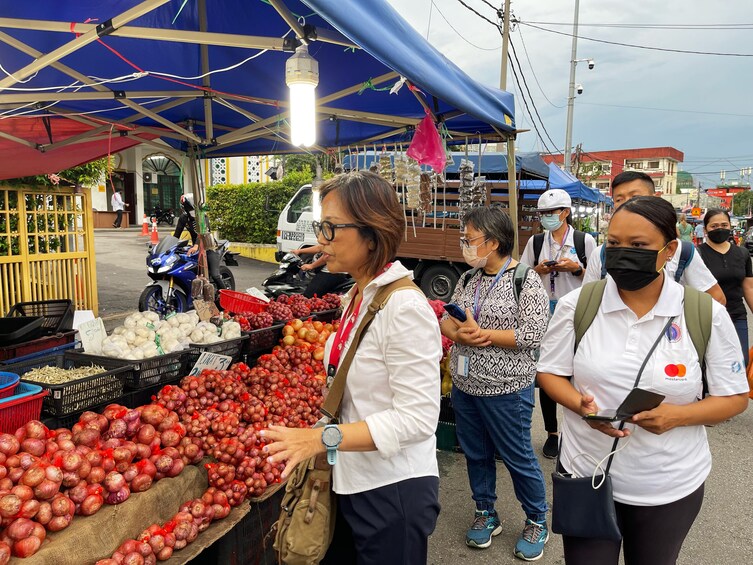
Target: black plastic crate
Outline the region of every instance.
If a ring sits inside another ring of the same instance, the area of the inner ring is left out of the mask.
[[[44,330],[42,326],[44,322],[44,318],[38,316],[36,317],[11,317],[0,318],[0,344],[9,345],[34,340],[44,334]]]
[[[69,352],[70,358],[81,359],[88,363],[101,364],[105,362],[111,362],[123,367],[130,366],[134,369],[132,375],[125,379],[126,390],[137,390],[155,385],[167,383],[183,377],[186,373],[186,363],[188,350],[184,350],[157,356],[141,360],[118,359],[102,356],[87,354],[82,351]]]
[[[75,357],[69,357],[70,353],[59,353],[53,355],[36,358],[4,366],[6,370],[19,374],[23,381],[40,386],[51,392],[44,398],[43,413],[58,417],[81,412],[92,406],[104,403],[108,404],[124,395],[124,383],[133,377],[133,366],[116,362],[109,358],[104,358],[100,361],[92,362]],[[48,366],[52,366],[67,369],[93,365],[100,365],[106,370],[101,373],[66,383],[55,385],[24,379],[24,375],[33,369]]]
[[[8,313],[6,317],[25,316],[40,316],[44,318],[42,326],[44,329],[44,335],[52,335],[65,330],[71,330],[73,325],[74,311],[72,301],[67,299],[26,302],[16,303]]]
[[[232,363],[240,361],[244,348],[244,342],[248,340],[248,336],[242,334],[241,337],[222,341],[210,344],[190,344],[187,356],[186,373],[191,370],[203,352],[213,353],[232,357]]]
[[[183,377],[181,377],[172,381],[166,382],[131,392],[127,395],[123,404],[129,408],[134,408],[153,403],[153,397],[156,396],[163,387],[169,385],[178,385]]]
[[[103,402],[84,410],[75,412],[75,413],[62,416],[54,416],[42,414],[41,422],[50,429],[66,428],[70,429],[76,424],[83,413],[89,411],[96,412],[101,414],[108,405],[113,404],[118,404],[126,406],[127,395],[119,397],[107,402]]]
[[[286,323],[279,323],[272,326],[247,332],[243,332],[243,335],[247,335],[249,339],[244,345],[244,353],[250,355],[267,352],[277,345],[282,336],[282,330]]]
[[[0,365],[20,362],[32,357],[38,357],[62,350],[66,346],[73,347],[75,338],[76,330],[69,330],[53,335],[22,342],[14,345],[7,345],[0,347]]]
[[[313,312],[312,315],[314,319],[325,323],[330,323],[337,319],[342,315],[342,311],[339,307],[335,309],[326,310],[318,312]]]

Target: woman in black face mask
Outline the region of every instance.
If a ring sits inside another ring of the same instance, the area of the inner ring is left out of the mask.
[[[730,318],[720,304],[711,300],[710,330],[702,360],[692,340],[700,335],[688,329],[702,317],[685,316],[684,300],[701,298],[701,292],[681,286],[664,273],[664,266],[677,250],[675,209],[666,201],[653,196],[633,198],[616,210],[609,225],[605,261],[608,274],[605,280],[589,283],[560,299],[541,345],[537,380],[550,397],[565,408],[557,469],[598,484],[608,468],[620,541],[584,521],[578,521],[573,504],[566,504],[555,490],[552,515],[563,514],[552,526],[572,534],[562,536],[566,565],[617,565],[622,551],[626,565],[673,565],[703,502],[704,485],[711,470],[711,456],[704,426],[719,423],[744,411],[749,401],[742,352]],[[623,423],[585,418],[604,409],[617,409],[635,387],[664,396],[658,407],[622,416]],[[703,398],[703,360],[709,395]],[[594,315],[583,333],[586,312]],[[582,508],[593,510],[584,499]],[[572,529],[575,522],[584,529]]]
[[[726,297],[726,307],[735,327],[743,350],[746,366],[749,360],[748,355],[749,344],[747,314],[743,300],[753,309],[753,269],[749,252],[743,247],[738,247],[730,243],[731,225],[729,213],[718,209],[709,209],[704,217],[704,229],[706,236],[706,243],[700,245],[698,249],[705,263],[720,285]]]

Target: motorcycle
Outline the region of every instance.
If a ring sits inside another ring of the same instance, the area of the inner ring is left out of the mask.
[[[196,278],[198,271],[198,254],[188,255],[189,243],[168,234],[154,248],[150,245],[146,260],[148,276],[153,280],[143,291],[139,300],[139,311],[154,311],[162,316],[174,312],[184,312],[193,308],[193,300],[191,294],[192,281]],[[236,254],[228,251],[229,241],[217,241],[215,253],[219,256],[217,260],[225,262],[218,269],[226,289],[235,290],[235,279],[228,266],[237,266]]]
[[[175,222],[175,215],[172,209],[163,210],[159,206],[155,206],[155,207],[151,215],[152,222],[156,221],[158,225],[164,223],[173,226]]]
[[[298,255],[291,253],[285,253],[282,257],[278,267],[262,284],[265,294],[271,298],[276,298],[280,295],[302,294],[305,290],[309,283],[316,275],[316,271],[302,270],[301,268],[306,262]],[[353,286],[354,282],[352,278],[348,277],[347,279],[328,292],[340,294],[347,292]]]

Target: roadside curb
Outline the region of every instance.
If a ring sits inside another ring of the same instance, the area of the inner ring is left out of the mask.
[[[229,246],[230,251],[238,253],[242,256],[251,259],[276,264],[277,262],[274,257],[277,250],[276,245],[258,244],[231,242]]]

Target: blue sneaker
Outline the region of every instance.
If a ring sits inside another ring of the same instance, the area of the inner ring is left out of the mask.
[[[526,561],[534,561],[540,559],[543,554],[545,544],[548,540],[549,536],[549,531],[545,521],[540,523],[527,519],[521,535],[516,544],[514,555],[519,558]]]
[[[470,547],[485,549],[491,545],[491,538],[501,533],[502,530],[500,521],[495,510],[489,511],[484,511],[476,510],[473,524],[466,534],[466,544]]]

